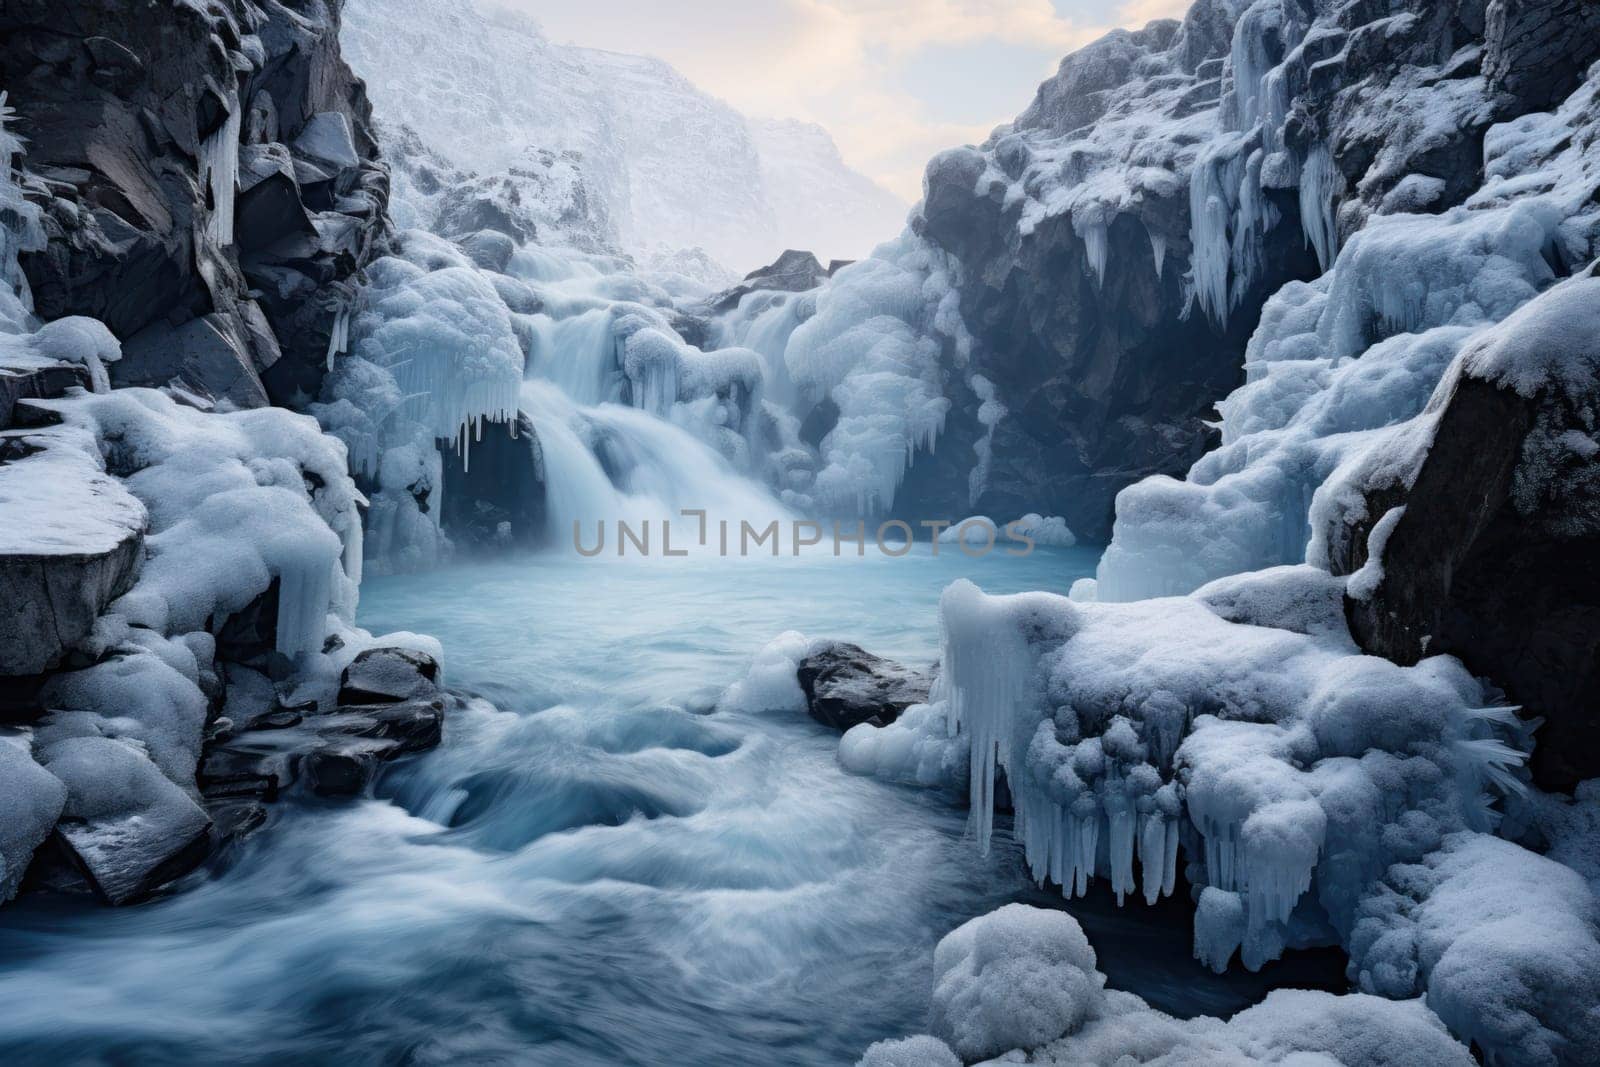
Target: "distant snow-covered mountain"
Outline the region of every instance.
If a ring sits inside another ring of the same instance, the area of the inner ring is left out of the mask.
[[[752,119],[749,124],[758,152],[767,195],[776,212],[779,239],[785,247],[812,248],[822,257],[858,258],[870,251],[870,246],[900,232],[909,207],[899,197],[847,165],[828,131],[817,124],[787,119]]]
[[[811,247],[822,257],[857,257],[900,230],[907,205],[846,165],[825,129],[795,121],[754,121],[699,89],[662,60],[552,43],[532,20],[518,12],[453,0],[350,0],[345,11],[343,47],[356,72],[365,78],[379,121],[411,128],[427,148],[460,170],[482,175],[537,166],[540,153],[577,153],[590,191],[626,251],[647,255],[699,246],[739,273],[774,259],[787,246]]]

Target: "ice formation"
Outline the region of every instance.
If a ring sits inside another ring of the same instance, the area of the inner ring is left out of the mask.
[[[203,630],[208,619],[237,613],[276,582],[279,588],[277,647],[285,656],[321,651],[330,615],[352,613],[359,568],[360,517],[343,447],[321,433],[314,420],[275,408],[216,415],[185,407],[159,391],[130,389],[39,403],[57,411],[67,426],[84,434],[108,454],[106,462],[149,513],[148,555],[139,581],[100,622],[103,647],[111,647],[133,627],[167,634]]]
[[[1377,466],[1416,451],[1404,442],[1425,439],[1429,431],[1428,403],[1462,352],[1483,350],[1501,322],[1570,271],[1600,255],[1600,211],[1590,197],[1600,185],[1600,155],[1595,154],[1597,74],[1555,111],[1489,128],[1484,143],[1486,183],[1462,205],[1441,213],[1377,215],[1348,239],[1329,272],[1312,283],[1290,283],[1268,301],[1246,351],[1247,382],[1221,403],[1223,447],[1201,458],[1184,481],[1157,476],[1119,495],[1115,532],[1098,574],[1099,599],[1120,601],[1190,592],[1215,577],[1284,564],[1325,561],[1312,533],[1351,477],[1377,478]],[[1582,346],[1568,346],[1576,361],[1584,359]]]
[[[1307,566],[1287,574],[1244,577],[1203,589],[1197,596],[1126,604],[1079,603],[1045,593],[990,598],[963,580],[946,591],[942,608],[944,680],[959,732],[970,743],[972,816],[980,843],[989,841],[999,775],[1004,774],[1015,811],[1015,831],[1036,877],[1074,895],[1102,876],[1119,897],[1140,891],[1150,902],[1173,890],[1181,846],[1190,883],[1204,887],[1196,917],[1195,954],[1220,971],[1236,952],[1252,969],[1297,945],[1336,943],[1352,946],[1352,972],[1364,989],[1402,997],[1424,992],[1452,1029],[1503,1055],[1536,1040],[1511,1023],[1489,1034],[1467,1017],[1516,1011],[1547,1029],[1561,1029],[1559,998],[1524,991],[1549,978],[1534,956],[1575,958],[1574,971],[1595,975],[1594,895],[1577,875],[1553,884],[1548,919],[1515,928],[1529,977],[1473,984],[1462,994],[1449,993],[1392,938],[1384,942],[1385,876],[1408,888],[1424,884],[1405,870],[1452,870],[1452,848],[1501,848],[1500,877],[1531,878],[1538,857],[1483,835],[1501,818],[1496,798],[1520,793],[1522,728],[1490,689],[1448,656],[1405,667],[1357,652],[1340,624],[1340,583]],[[1493,922],[1444,903],[1467,945],[1492,936]],[[1600,1037],[1580,1021],[1568,1039],[1587,1049]]]
[[[944,389],[945,360],[964,363],[971,346],[959,313],[954,262],[937,248],[909,234],[879,248],[872,257],[843,269],[815,295],[814,310],[790,332],[782,353],[785,376],[812,403],[829,396],[839,411],[836,425],[821,443],[821,467],[813,481],[800,481],[783,495],[797,510],[828,514],[875,514],[888,509],[915,454],[933,450],[950,406]]]
[[[1336,514],[1364,506],[1366,487],[1404,483],[1429,445],[1439,397],[1464,373],[1529,394],[1550,387],[1583,397],[1594,390],[1594,279],[1566,276],[1600,255],[1600,162],[1594,158],[1596,71],[1556,110],[1489,128],[1484,143],[1486,183],[1460,206],[1428,214],[1377,214],[1336,246],[1330,215],[1305,212],[1309,240],[1332,264],[1314,283],[1291,283],[1269,300],[1246,352],[1247,382],[1222,403],[1222,443],[1182,480],[1154,477],[1120,494],[1115,535],[1095,580],[1068,599],[1039,594],[997,598],[959,582],[943,598],[944,680],[953,719],[971,747],[970,795],[978,840],[987,842],[1001,774],[1015,807],[1015,831],[1036,877],[1076,894],[1101,877],[1120,898],[1139,891],[1151,901],[1174,888],[1179,860],[1196,892],[1195,955],[1220,971],[1236,956],[1252,969],[1298,945],[1338,943],[1351,953],[1350,974],[1364,992],[1422,998],[1449,1030],[1497,1062],[1583,1062],[1600,1052],[1600,1030],[1588,1014],[1568,1011],[1570,993],[1587,1002],[1600,967],[1593,891],[1581,876],[1488,833],[1523,803],[1527,728],[1493,688],[1447,656],[1405,667],[1358,652],[1344,622],[1344,598],[1369,596],[1383,577],[1379,561],[1345,578],[1332,577],[1322,533]],[[1215,164],[1197,178],[1196,221],[1196,286],[1202,305],[1220,312],[1249,261],[1237,259],[1241,206],[1227,191],[1254,187],[1247,160],[1226,150],[1226,132],[1200,155]],[[1255,102],[1241,81],[1224,109],[1241,120],[1275,113],[1270,70]],[[1321,206],[1331,183],[1314,154],[1302,171],[1302,201]],[[1372,560],[1404,512],[1368,517]],[[1261,67],[1235,47],[1234,70]]]
[[[1046,518],[1033,512],[1007,523],[999,523],[985,516],[972,516],[954,522],[939,533],[939,540],[944,543],[963,543],[980,547],[1000,545],[1029,547],[1036,546],[1064,548],[1073,546],[1078,542],[1062,517],[1054,516]]]

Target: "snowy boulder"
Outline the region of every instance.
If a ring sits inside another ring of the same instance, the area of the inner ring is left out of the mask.
[[[59,779],[38,765],[23,747],[11,744],[0,737],[0,904],[8,901],[16,892],[35,850],[43,843],[56,823],[67,800],[67,791]]]
[[[1351,944],[1351,967],[1363,989],[1394,998],[1426,993],[1427,1002],[1460,1038],[1484,1050],[1491,1062],[1542,1065],[1600,1063],[1600,904],[1582,876],[1565,866],[1488,835],[1456,834],[1421,864],[1392,867],[1380,891],[1363,903]]]
[[[423,652],[405,648],[376,647],[362,651],[343,673],[337,700],[340,705],[360,705],[391,704],[411,700],[430,700],[439,694],[440,669],[437,660]]]
[[[44,767],[66,786],[67,800],[58,830],[97,892],[109,903],[116,905],[138,902],[163,885],[193,869],[207,855],[210,818],[188,793],[174,784],[135,747],[109,738],[83,737],[58,742],[43,749]]]
[[[133,584],[143,552],[146,511],[121,483],[106,474],[91,440],[62,427],[31,434],[15,433],[0,436],[0,510],[28,520],[0,523],[0,677],[37,674],[53,666],[88,634],[97,616]]]
[[[995,1056],[1013,1049],[1035,1048],[1077,1030],[1098,1006],[1105,978],[1096,971],[1096,956],[1075,919],[1065,913],[1012,904],[966,923],[940,941],[934,956],[933,1029],[967,1061]]]
[[[512,257],[517,248],[517,242],[510,236],[497,230],[485,229],[458,239],[457,242],[472,261],[481,269],[499,274],[505,274]]]
[[[945,1043],[930,1035],[918,1035],[906,1039],[883,1041],[876,1043],[868,1048],[855,1067],[961,1067],[962,1061]]]
[[[926,675],[870,653],[855,645],[843,642],[826,642],[812,649],[798,665],[797,678],[805,695],[808,714],[822,724],[843,731],[863,723],[883,727],[894,721],[910,706],[926,702],[929,692],[929,681]]]
[[[1328,489],[1323,538],[1334,574],[1368,576],[1371,588],[1352,583],[1347,607],[1352,632],[1363,648],[1405,664],[1447,651],[1506,690],[1511,700],[1545,719],[1532,760],[1536,782],[1547,788],[1570,789],[1600,765],[1600,728],[1591,711],[1600,697],[1600,579],[1590,562],[1600,557],[1600,426],[1593,415],[1600,387],[1600,278],[1582,277],[1555,286],[1470,343],[1428,412],[1432,433],[1420,451],[1405,438],[1377,452]],[[1405,509],[1381,532],[1379,521],[1399,507]]]
[[[708,303],[714,312],[723,313],[731,311],[750,293],[763,290],[801,292],[816,288],[830,276],[812,252],[787,250],[773,263],[750,272],[742,282],[710,299]]]

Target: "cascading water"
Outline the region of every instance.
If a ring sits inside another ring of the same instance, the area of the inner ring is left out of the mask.
[[[789,514],[764,488],[738,470],[692,429],[731,429],[735,448],[745,443],[726,423],[737,419],[738,393],[719,394],[720,380],[746,380],[727,352],[690,353],[655,310],[630,300],[610,299],[621,283],[583,259],[565,263],[551,250],[528,251],[512,264],[543,301],[546,312],[531,317],[533,341],[521,401],[541,436],[550,543],[563,548],[574,544],[575,526],[593,531],[599,522],[659,523],[679,518],[683,509],[705,511],[710,521],[770,521]],[[680,383],[685,379],[710,391],[694,408],[709,400],[722,417],[696,418],[697,411],[679,402]],[[636,351],[648,340],[655,360],[624,360],[623,351]]]

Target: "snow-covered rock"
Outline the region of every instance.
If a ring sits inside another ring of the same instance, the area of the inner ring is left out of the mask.
[[[143,558],[146,508],[104,469],[93,440],[85,434],[57,427],[34,432],[12,431],[0,434],[0,508],[13,515],[28,515],[30,520],[0,523],[0,676],[34,675],[56,665],[71,648],[88,635],[101,611],[130,588]]]
[[[1301,633],[1272,626],[1282,608],[1268,597],[1210,594],[1236,622],[1225,621],[1194,597],[1128,604],[1082,603],[1042,593],[995,598],[959,581],[943,597],[944,679],[959,730],[971,746],[971,803],[979,842],[987,841],[995,804],[995,775],[1003,769],[1015,810],[1015,830],[1035,874],[1073,895],[1101,876],[1119,896],[1141,889],[1150,902],[1172,890],[1180,846],[1188,859],[1188,880],[1206,888],[1196,919],[1196,953],[1221,970],[1236,949],[1252,969],[1294,945],[1360,942],[1368,910],[1382,905],[1384,873],[1407,865],[1448,866],[1453,841],[1475,842],[1499,820],[1492,796],[1519,794],[1524,732],[1511,709],[1494,706],[1495,693],[1450,657],[1433,657],[1408,668],[1357,652],[1349,638],[1307,624]],[[1530,978],[1473,985],[1477,1015],[1516,1012],[1558,1031],[1565,1001],[1529,999],[1518,992],[1530,984],[1559,987],[1556,941],[1572,935],[1581,957],[1593,896],[1576,874],[1554,890],[1575,920],[1549,919],[1568,935],[1522,927],[1530,948]],[[1504,847],[1499,867],[1509,877],[1531,877],[1542,860],[1514,845]],[[1482,1040],[1461,1011],[1439,1009],[1457,1035]],[[1492,916],[1462,918],[1462,928],[1489,937]],[[1415,970],[1417,989],[1434,995],[1425,974]],[[1410,986],[1379,991],[1413,996]]]
[[[165,882],[192,869],[206,854],[206,836],[212,822],[190,793],[176,785],[138,749],[121,741],[100,737],[62,739],[42,747],[43,766],[66,786],[67,799],[59,832],[100,895],[111,904],[134,903]]]
[[[1104,978],[1096,969],[1097,958],[1076,920],[1064,913],[1013,904],[968,922],[941,940],[934,955],[933,1021],[935,1030],[967,1061],[990,1057],[1012,1049],[1035,1047],[1079,1029],[1101,997]]]
[[[56,825],[67,799],[67,789],[58,778],[43,769],[31,758],[26,745],[18,745],[0,737],[0,812],[5,813],[0,819],[0,905],[14,896],[35,851]]]

